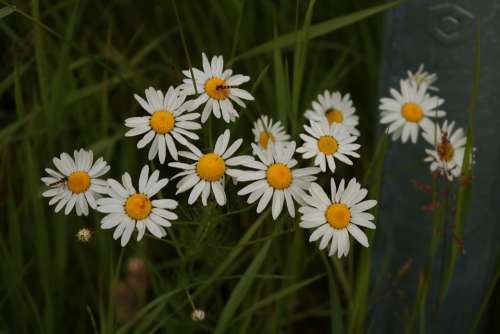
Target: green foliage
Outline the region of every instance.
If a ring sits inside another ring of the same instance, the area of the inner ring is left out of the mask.
[[[232,333],[325,332],[361,332],[366,328],[369,300],[371,251],[354,249],[346,263],[328,258],[307,242],[307,236],[288,215],[274,223],[268,211],[260,215],[235,193],[238,188],[228,183],[226,190],[231,200],[225,208],[180,205],[179,218],[162,241],[148,235],[141,243],[131,242],[124,250],[111,237],[112,232],[99,230],[100,213],[84,217],[56,215],[41,196],[43,168],[50,166],[53,155],[83,147],[105,157],[113,168],[108,176],[116,178],[128,170],[135,178],[147,157],[145,150],[137,150],[133,139],[123,138],[125,118],[142,113],[131,95],[142,92],[150,85],[164,89],[181,82],[181,69],[201,65],[201,52],[224,55],[236,71],[251,75],[252,81],[246,86],[256,98],[230,128],[248,144],[252,139],[249,124],[263,113],[281,120],[295,137],[302,129],[302,114],[316,95],[326,88],[352,93],[361,121],[362,160],[353,169],[341,169],[338,177],[365,175],[372,198],[378,198],[386,141],[384,136],[376,150],[372,143],[376,113],[375,94],[378,78],[365,72],[377,73],[380,21],[376,16],[400,2],[375,5],[369,0],[347,1],[196,1],[156,2],[63,0],[59,1],[19,0],[12,6],[4,1],[0,13],[0,39],[6,51],[1,55],[0,108],[0,251],[1,271],[0,330],[18,333],[187,333],[207,332]],[[141,294],[131,290],[129,259],[140,259],[147,269],[146,289]],[[227,125],[214,121],[209,129],[202,129],[200,145],[208,147],[209,130],[217,136]],[[81,227],[89,227],[94,233],[89,243],[79,243],[74,236]],[[193,307],[204,309],[208,318],[196,323],[190,317]],[[174,170],[151,162],[165,176],[172,177]],[[172,182],[160,196],[170,197],[174,190]],[[186,195],[180,195],[180,203],[186,203]]]

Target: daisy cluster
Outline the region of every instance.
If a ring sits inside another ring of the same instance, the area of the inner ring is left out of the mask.
[[[408,76],[400,81],[400,90],[390,89],[391,97],[380,98],[380,123],[387,125],[386,132],[391,135],[392,140],[396,141],[401,140],[403,144],[409,141],[416,145],[420,134],[431,147],[425,149],[426,156],[424,160],[430,163],[431,172],[444,177],[451,181],[460,176],[464,159],[465,148],[467,139],[463,129],[455,127],[455,122],[445,119],[446,112],[440,109],[445,100],[432,94],[440,90],[434,84],[438,78],[436,74],[425,72],[422,64],[415,73],[408,71]]]
[[[80,149],[71,156],[65,152],[52,160],[57,170],[46,168],[47,175],[41,179],[49,188],[42,195],[51,198],[48,205],[55,205],[55,212],[62,210],[68,215],[74,209],[78,215],[89,215],[89,207],[105,214],[101,221],[101,229],[113,229],[113,239],[119,239],[122,246],[127,244],[135,231],[137,241],[141,240],[147,231],[157,238],[163,238],[178,216],[174,211],[184,192],[189,206],[199,202],[206,207],[211,197],[218,206],[226,206],[228,199],[225,188],[228,178],[241,187],[236,194],[247,197],[247,204],[256,203],[256,212],[260,213],[270,206],[272,218],[276,220],[286,211],[290,217],[295,217],[297,209],[301,215],[299,227],[313,230],[309,241],[320,240],[319,249],[328,249],[330,256],[336,254],[340,257],[347,255],[350,247],[349,235],[368,248],[368,239],[361,228],[375,229],[374,216],[366,211],[375,206],[377,201],[366,199],[368,192],[356,179],[335,181],[333,175],[329,177],[329,191],[324,190],[316,181],[320,173],[334,174],[339,163],[353,165],[353,160],[360,157],[357,140],[360,134],[357,128],[359,120],[349,94],[324,91],[304,114],[307,123],[299,137],[302,141],[300,146],[292,139],[281,122],[262,114],[254,123],[252,131],[253,143],[247,146],[249,154],[238,154],[244,140],[232,137],[228,128],[216,138],[214,147],[196,144],[200,137],[197,133],[211,116],[226,123],[236,122],[239,117],[239,108],[246,108],[246,102],[255,100],[253,96],[240,86],[250,80],[249,76],[238,74],[225,68],[222,56],[209,57],[202,53],[202,69],[194,68],[183,71],[184,77],[182,84],[164,91],[151,87],[147,88],[142,96],[135,94],[134,98],[143,110],[143,114],[125,119],[126,137],[138,137],[137,149],[148,148],[148,158],[177,171],[170,178],[160,177],[160,169],[151,170],[147,164],[142,167],[137,183],[133,182],[130,173],[124,173],[120,180],[101,178],[111,169],[102,157],[93,162],[93,152]],[[175,200],[161,197],[161,191],[172,180],[176,180]],[[425,91],[417,90],[418,103],[424,103]],[[409,129],[401,131],[406,139]]]

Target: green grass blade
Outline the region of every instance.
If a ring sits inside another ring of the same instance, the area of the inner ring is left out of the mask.
[[[213,282],[219,278],[229,267],[238,257],[243,250],[244,249],[243,245],[247,243],[257,231],[261,224],[265,221],[269,214],[271,210],[267,210],[261,214],[261,215],[244,235],[228,256],[225,259],[216,269],[212,275],[192,294],[193,297],[199,294],[209,288]]]
[[[367,314],[368,297],[370,290],[371,260],[375,231],[367,231],[367,236],[370,242],[370,247],[362,249],[360,259],[358,265],[359,270],[356,279],[356,289],[355,289],[348,321],[349,324],[348,333],[360,333],[366,330],[365,325]],[[380,190],[383,178],[383,169],[385,154],[387,150],[388,142],[388,137],[385,133],[379,140],[375,154],[370,167],[367,172],[364,178],[365,183],[369,183],[369,195],[371,199],[379,200]],[[373,214],[378,221],[378,212],[380,204],[375,207]]]
[[[288,120],[287,113],[289,101],[288,97],[289,95],[288,86],[286,74],[286,70],[283,63],[281,49],[277,48],[273,52],[273,63],[275,86],[275,94],[277,115],[279,120],[281,121],[285,128],[288,128]],[[275,39],[277,36],[277,30],[276,21],[274,21],[274,29]]]
[[[471,334],[477,333],[477,329],[479,326],[482,319],[487,306],[499,281],[500,277],[500,266],[497,266],[497,269],[493,279],[490,285],[487,290],[480,307],[476,315],[473,325],[468,333]]]
[[[403,1],[397,1],[386,4],[376,6],[350,14],[328,20],[311,26],[307,35],[308,39],[316,38],[350,25],[369,17],[400,5]],[[235,61],[270,52],[277,48],[281,48],[288,47],[294,44],[296,40],[296,33],[292,32],[284,35],[262,44],[247,51],[231,60],[230,63],[234,63]]]
[[[257,302],[249,308],[241,312],[238,316],[234,318],[235,321],[254,312],[259,309],[274,302],[278,301],[283,298],[295,292],[325,276],[325,274],[320,274],[305,280],[298,282],[276,292],[261,300]]]
[[[307,9],[304,22],[303,28],[296,33],[296,44],[294,53],[293,64],[292,100],[291,109],[288,114],[291,119],[291,131],[292,135],[296,135],[298,130],[298,121],[297,123],[299,108],[299,99],[302,94],[300,94],[302,86],[307,56],[308,42],[308,37],[311,24],[312,16],[315,3],[315,0],[311,0]]]
[[[11,6],[7,6],[0,9],[0,19],[2,19],[8,16],[14,12],[15,10],[16,9]]]
[[[331,333],[333,334],[344,333],[344,325],[342,315],[342,308],[339,295],[337,286],[335,283],[334,274],[332,269],[330,265],[331,262],[325,254],[324,252],[320,252],[320,255],[328,276],[328,280],[330,304],[330,313]]]
[[[264,244],[264,245],[249,266],[244,275],[240,280],[234,289],[227,303],[222,312],[217,324],[215,331],[216,334],[224,333],[227,329],[243,299],[244,299],[253,283],[255,280],[255,275],[260,269],[264,261],[271,244],[271,239]]]

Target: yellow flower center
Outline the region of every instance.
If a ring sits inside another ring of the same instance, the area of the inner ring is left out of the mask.
[[[335,138],[331,136],[323,136],[319,138],[318,143],[318,147],[320,151],[326,155],[330,155],[335,153],[336,152],[338,148],[338,144]]]
[[[274,144],[275,142],[275,138],[272,133],[266,131],[262,131],[260,135],[259,140],[260,145],[265,149],[267,149],[268,143],[270,139]]]
[[[196,169],[198,176],[202,179],[206,181],[216,181],[220,179],[224,175],[225,171],[225,163],[223,158],[218,155],[214,153],[209,153],[202,156],[199,160],[197,164]]]
[[[74,172],[68,176],[67,185],[70,191],[74,193],[80,193],[84,192],[89,188],[90,184],[90,177],[88,173],[83,171],[77,171],[75,172]]]
[[[333,123],[342,123],[343,121],[343,116],[342,112],[337,110],[333,108],[329,108],[325,113],[325,115],[330,125]]]
[[[207,95],[213,99],[220,100],[225,99],[229,94],[229,89],[225,82],[222,78],[216,77],[212,77],[205,82],[204,88]]]
[[[284,164],[280,163],[275,163],[268,168],[266,173],[266,177],[268,184],[272,187],[276,189],[285,189],[289,187],[291,183],[293,178],[292,173],[289,167]]]
[[[326,211],[325,215],[328,222],[333,228],[338,229],[342,229],[346,227],[349,223],[351,218],[351,214],[349,209],[345,204],[334,203],[329,206]]]
[[[447,162],[452,160],[454,156],[454,149],[450,142],[446,141],[441,143],[437,146],[437,152],[440,159]]]
[[[163,111],[157,111],[152,114],[150,121],[150,126],[156,133],[161,134],[165,134],[170,132],[174,128],[175,122],[175,118],[171,112],[162,110]]]
[[[422,109],[418,104],[411,102],[403,104],[401,111],[402,116],[409,122],[417,123],[422,119],[424,114]]]
[[[151,200],[147,196],[143,194],[138,193],[132,195],[128,197],[125,204],[125,208],[127,215],[131,218],[135,220],[141,220],[147,218],[150,214],[152,210],[152,205]]]

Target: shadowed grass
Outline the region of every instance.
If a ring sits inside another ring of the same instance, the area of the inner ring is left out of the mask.
[[[2,56],[0,124],[0,219],[3,223],[0,238],[0,259],[2,263],[0,328],[17,333],[150,333],[243,333],[366,332],[370,321],[371,289],[371,249],[362,249],[351,242],[353,250],[347,260],[330,259],[307,242],[307,236],[287,214],[272,222],[268,210],[259,216],[236,193],[239,187],[227,182],[226,190],[231,200],[226,207],[186,205],[186,195],[178,195],[180,220],[162,242],[150,236],[139,243],[133,241],[122,250],[108,232],[99,229],[100,214],[92,213],[88,218],[55,214],[40,195],[44,188],[39,180],[54,155],[82,147],[93,149],[96,156],[102,156],[114,166],[108,177],[117,177],[128,170],[136,180],[141,166],[147,162],[147,151],[135,149],[136,139],[124,138],[124,118],[143,113],[132,96],[151,85],[164,90],[182,81],[180,70],[201,65],[201,52],[224,55],[236,72],[251,75],[252,81],[245,86],[256,98],[230,127],[234,138],[244,137],[246,153],[252,137],[250,125],[262,113],[281,120],[296,141],[304,123],[303,112],[323,89],[351,92],[360,117],[362,159],[352,168],[340,168],[335,178],[365,175],[364,184],[369,187],[369,198],[378,199],[382,179],[382,167],[389,140],[383,135],[376,145],[373,141],[379,49],[379,18],[372,17],[401,3],[374,4],[370,1],[212,1],[209,5],[196,1],[138,3],[130,1],[62,1],[54,3],[31,0],[0,8],[1,39],[7,50]],[[120,284],[126,283],[128,259],[137,255],[147,266],[147,292],[132,302],[120,295]],[[214,119],[201,130],[199,145],[204,149],[227,125]],[[75,233],[84,226],[95,232],[90,243],[76,243]],[[202,323],[190,320],[193,307],[204,309],[208,317]],[[161,174],[170,178],[175,171],[154,161],[150,165],[161,170]],[[124,321],[116,316],[128,302],[134,311]],[[160,196],[170,198],[175,191],[172,181]],[[373,232],[369,236],[370,244],[376,242]]]

